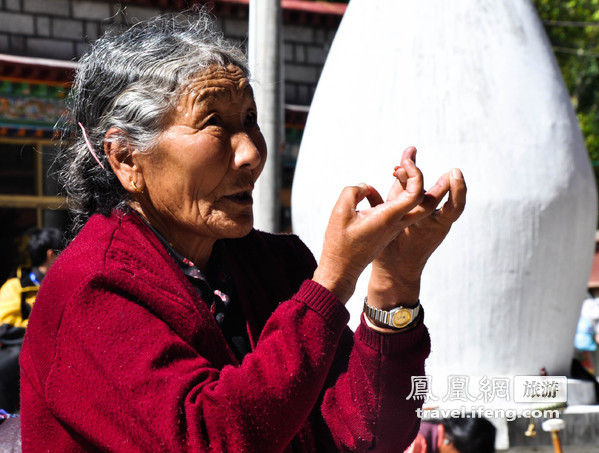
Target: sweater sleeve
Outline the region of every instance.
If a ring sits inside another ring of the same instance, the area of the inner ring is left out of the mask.
[[[44,388],[46,404],[61,424],[77,435],[86,450],[119,451],[183,451],[270,452],[283,451],[307,419],[321,392],[339,340],[348,320],[348,312],[333,294],[312,281],[305,281],[296,296],[278,307],[267,322],[256,348],[239,366],[226,365],[221,369],[206,358],[222,338],[202,338],[199,345],[189,345],[156,315],[121,293],[102,284],[90,284],[76,296],[77,303],[66,305],[57,339],[56,353]]]
[[[320,398],[311,416],[313,427],[317,433],[316,443],[319,451],[404,451],[396,449],[401,445],[409,445],[418,430],[419,421],[415,409],[421,406],[421,401],[406,400],[411,390],[412,376],[424,376],[424,361],[429,352],[430,344],[427,330],[422,323],[415,330],[390,335],[380,334],[372,330],[363,322],[355,334],[346,326],[337,348],[329,351],[334,358]],[[268,236],[269,242],[259,242],[260,248],[245,252],[247,256],[260,256],[263,249],[275,250],[275,256],[282,257],[279,268],[287,270],[276,280],[296,282],[298,275],[312,275],[316,265],[310,250],[296,237],[279,238]],[[301,292],[294,297],[309,306],[311,293]],[[245,275],[265,267],[254,262],[252,266],[244,268]],[[251,281],[267,281],[268,275],[254,277]],[[247,262],[247,258],[240,256],[234,262],[239,263]]]
[[[322,420],[330,434],[335,446],[331,451],[371,451],[376,452],[403,451],[408,447],[417,434],[419,426],[416,409],[421,407],[421,401],[409,398],[412,384],[412,376],[424,376],[424,361],[430,352],[430,341],[426,327],[422,324],[408,332],[393,334],[381,334],[369,328],[362,317],[361,322],[353,337],[353,341],[346,370],[342,368],[333,378],[330,386],[326,388],[320,409]],[[347,337],[341,341],[340,352],[347,348],[343,343],[350,343],[351,339]],[[332,374],[338,368],[333,365]],[[343,356],[336,359],[343,362]]]
[[[321,397],[312,416],[313,424],[317,432],[318,451],[377,451],[381,452],[402,451],[397,447],[403,446],[407,447],[416,435],[419,425],[415,410],[421,406],[421,401],[407,398],[411,392],[412,376],[424,376],[424,362],[430,351],[430,341],[427,330],[421,321],[417,328],[402,333],[390,334],[381,334],[369,328],[363,319],[355,334],[346,326],[336,350],[331,349],[330,354],[335,354]],[[287,278],[292,280],[295,275],[308,272],[311,276],[316,265],[310,251],[297,237],[290,237],[283,243],[277,242],[277,250],[286,245],[284,256],[294,258],[287,261],[294,264],[287,272]],[[300,292],[295,297],[310,306],[309,293]]]

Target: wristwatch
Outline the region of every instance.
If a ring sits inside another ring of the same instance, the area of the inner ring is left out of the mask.
[[[367,298],[365,296],[363,310],[365,315],[370,319],[391,327],[399,329],[407,326],[417,318],[420,311],[420,302],[414,307],[406,307],[400,306],[390,310],[385,310],[372,307],[367,303]]]

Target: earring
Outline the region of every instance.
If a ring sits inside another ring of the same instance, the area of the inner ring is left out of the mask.
[[[445,444],[443,445],[449,445],[450,443],[449,439],[444,439],[443,443]]]
[[[135,191],[139,193],[143,193],[143,190],[140,190],[136,185],[132,179],[130,182],[130,183],[132,187]]]

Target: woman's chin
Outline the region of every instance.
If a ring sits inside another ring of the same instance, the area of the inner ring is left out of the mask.
[[[253,215],[250,215],[241,219],[231,220],[224,225],[220,230],[220,236],[223,238],[231,238],[229,239],[239,238],[243,237],[249,234],[253,228]]]

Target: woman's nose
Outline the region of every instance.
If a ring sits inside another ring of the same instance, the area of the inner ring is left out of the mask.
[[[232,144],[234,152],[234,164],[236,168],[241,168],[245,167],[251,169],[257,168],[261,163],[263,158],[260,147],[261,144],[255,143],[253,139],[245,132],[237,132],[232,139]]]

